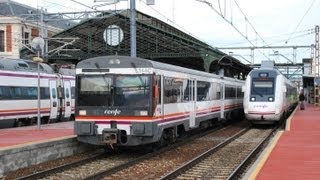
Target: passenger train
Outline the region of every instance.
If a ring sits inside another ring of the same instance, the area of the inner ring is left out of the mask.
[[[195,128],[212,126],[218,121],[225,119],[235,118],[243,112],[242,106],[243,96],[241,88],[245,81],[217,75],[144,59],[121,56],[102,56],[81,61],[77,64],[76,71],[76,103],[75,132],[79,141],[96,145],[135,146],[147,144],[165,144],[176,141],[183,133]]]
[[[297,97],[298,90],[295,84],[289,80],[276,69],[274,67],[274,61],[263,61],[260,69],[252,70],[248,75],[245,84],[243,88],[244,94],[244,102],[243,100],[244,113],[247,120],[254,124],[273,124],[278,122],[282,119],[286,117],[295,106],[298,102]]]
[[[0,58],[0,127],[3,128],[28,125],[35,123],[38,115],[38,72],[37,63],[29,60],[14,59]],[[43,123],[58,121],[66,119],[74,119],[74,112],[75,104],[74,100],[75,82],[75,70],[65,69],[60,68],[58,72],[54,72],[54,69],[50,66],[44,63],[39,63],[40,83],[40,116]]]

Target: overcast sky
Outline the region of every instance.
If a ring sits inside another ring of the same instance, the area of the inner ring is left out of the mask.
[[[243,47],[252,46],[236,29],[238,29],[243,35],[248,37],[255,46],[281,46],[310,45],[315,43],[315,36],[314,31],[315,25],[320,25],[320,0],[269,0],[265,1],[259,0],[206,0],[210,5],[194,0],[155,0],[155,5],[149,6],[145,4],[146,0],[136,0],[136,6],[137,10],[160,19],[190,34],[214,47]],[[74,11],[93,10],[73,1],[82,3],[90,7],[96,6],[102,4],[101,2],[94,2],[94,0],[16,0],[17,2],[29,5],[35,7],[44,7],[50,12],[67,12]],[[287,62],[286,58],[293,59],[293,49],[274,49],[284,56],[274,56],[273,50],[267,49],[255,50],[255,62],[259,62],[268,58],[277,62]],[[245,63],[245,59],[250,60],[250,50],[222,50],[227,53],[232,52],[237,58]],[[122,1],[115,5],[101,6],[98,10],[111,9],[124,9],[129,8],[129,1]],[[310,58],[310,48],[297,48],[297,62],[301,62],[302,58]],[[227,21],[232,22],[236,28],[232,27]],[[225,18],[224,20],[218,13],[221,13]],[[241,11],[247,16],[247,21]]]

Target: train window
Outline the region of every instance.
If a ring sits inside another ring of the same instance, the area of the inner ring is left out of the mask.
[[[71,99],[75,99],[75,87],[71,87]]]
[[[98,75],[94,75],[94,76],[81,77],[80,82],[80,91],[84,93],[84,92],[88,93],[92,92],[93,93],[104,93],[102,94],[108,93],[106,94],[110,93],[112,84],[113,84],[113,81],[111,77]]]
[[[150,89],[151,80],[150,76],[142,75],[118,75],[120,76],[116,76],[115,80],[114,89],[115,87],[114,100],[114,106],[122,106],[141,107],[148,107],[150,102],[149,103],[151,93],[150,92],[151,87]]]
[[[197,101],[202,101],[209,100],[209,96],[208,98],[209,91],[211,84],[210,82],[198,81],[197,82]]]
[[[221,88],[222,88],[221,84],[217,83],[214,83],[216,88],[215,91],[216,89],[215,93],[216,91],[216,95],[214,99],[221,99]]]
[[[50,97],[49,88],[45,87],[41,87],[40,90],[40,98],[43,99],[50,99]]]
[[[70,96],[69,92],[69,88],[66,88],[65,90],[65,94],[66,98],[69,98]]]
[[[21,89],[21,99],[37,99],[37,88],[33,87],[17,87]]]
[[[0,52],[5,52],[5,32],[2,30],[0,30]]]
[[[155,82],[155,86],[156,84],[158,88],[157,91],[158,95],[157,93],[158,98],[156,103],[159,104],[161,104],[161,76],[157,76],[159,75],[153,77],[155,77],[154,84]]]
[[[13,96],[12,95],[13,99],[23,99],[22,92],[21,93],[21,88],[19,87],[10,87],[10,91]]]
[[[237,98],[243,98],[244,94],[242,91],[242,88],[241,87],[237,87]]]
[[[29,65],[22,63],[18,63],[18,67],[21,68],[26,68],[27,70],[28,66]]]
[[[236,98],[236,87],[228,85],[226,85],[225,88],[225,99],[231,99]]]
[[[3,95],[2,87],[0,87],[0,99],[3,99],[4,93]]]
[[[273,95],[274,93],[274,84],[273,79],[265,80],[260,80],[255,78],[252,80],[252,84],[251,95],[258,95],[262,97],[264,95]]]
[[[27,94],[28,92],[28,97],[30,97],[32,99],[36,99],[37,97],[37,88],[33,87],[29,87],[31,88],[28,88],[27,92],[28,90]]]
[[[184,90],[183,95],[184,93],[184,98],[182,99],[186,102],[193,100],[192,97],[194,98],[195,96],[195,90],[191,91],[192,89],[193,87],[194,89],[194,81],[192,80],[186,80],[183,86],[184,88],[185,86]],[[192,92],[193,94],[190,93]]]
[[[54,99],[56,99],[57,95],[56,93],[56,89],[54,88],[51,89],[52,97]]]
[[[185,88],[184,90],[184,84],[187,84],[187,80],[179,78],[175,78],[165,77],[164,82],[164,103],[173,103],[182,102],[183,100]]]

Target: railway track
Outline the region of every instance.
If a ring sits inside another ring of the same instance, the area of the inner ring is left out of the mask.
[[[248,165],[250,158],[255,155],[262,144],[268,140],[276,129],[246,129],[223,142],[185,164],[179,168],[162,177],[161,179],[228,179],[238,179],[242,170]]]
[[[101,174],[96,176],[92,176],[86,179],[156,179],[166,174],[194,158],[196,156],[206,151],[212,147],[224,141],[234,134],[244,130],[244,126],[249,127],[243,123],[238,123],[237,125],[233,125],[208,134],[204,136],[197,138],[182,145],[176,146],[157,154],[155,154],[147,158],[142,159],[136,163],[127,166],[121,170],[114,171]]]
[[[230,138],[236,134],[245,132],[249,125],[245,122],[241,122],[219,129],[214,129],[205,133],[189,138],[184,141],[174,144],[152,153],[136,153],[132,152],[115,154],[111,155],[101,154],[96,157],[89,158],[76,163],[72,163],[69,165],[53,168],[53,170],[45,171],[28,176],[23,177],[18,179],[103,179],[123,179],[127,178],[132,179],[156,179],[160,177],[164,177],[167,174],[190,161],[195,157],[206,152],[213,147],[215,147]]]

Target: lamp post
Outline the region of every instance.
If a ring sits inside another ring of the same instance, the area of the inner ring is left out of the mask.
[[[31,45],[37,52],[37,57],[34,57],[33,60],[35,62],[37,62],[37,80],[38,78],[37,87],[37,128],[40,129],[41,127],[41,122],[40,115],[41,117],[40,110],[41,106],[40,95],[40,63],[44,61],[43,60],[40,56],[40,51],[43,51],[44,47],[44,39],[40,37],[37,37],[32,40]]]

